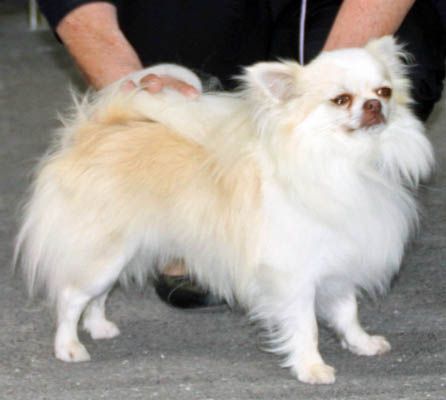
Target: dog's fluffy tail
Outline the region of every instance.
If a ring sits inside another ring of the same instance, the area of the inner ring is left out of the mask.
[[[51,170],[51,162],[47,159],[40,171],[32,189],[32,193],[24,207],[24,212],[22,224],[16,239],[14,255],[14,268],[19,262],[30,296],[41,290],[46,292],[51,303],[55,300],[57,288],[64,272],[67,268],[63,261],[69,261],[70,255],[70,246],[62,242],[66,241],[66,236],[63,232],[66,226],[64,215],[62,196],[57,184],[59,177],[55,177]]]

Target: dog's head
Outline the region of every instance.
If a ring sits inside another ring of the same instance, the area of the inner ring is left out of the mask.
[[[307,160],[310,151],[314,162],[323,162],[319,158],[338,158],[375,166],[396,179],[400,179],[401,175],[414,182],[429,173],[432,163],[432,152],[429,144],[423,135],[423,126],[413,115],[408,107],[411,101],[409,93],[410,86],[405,74],[404,53],[393,37],[388,36],[370,42],[363,48],[344,49],[322,53],[308,65],[301,66],[294,62],[260,63],[248,68],[246,73],[247,93],[251,100],[260,131],[264,136],[279,135],[282,139],[275,137],[273,143],[287,143],[286,147],[292,148],[294,156]]]

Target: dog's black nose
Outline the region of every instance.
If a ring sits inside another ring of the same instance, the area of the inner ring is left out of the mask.
[[[363,114],[361,120],[361,127],[369,127],[380,124],[385,122],[385,119],[382,113],[382,105],[380,101],[376,99],[369,99],[364,102],[363,107]]]
[[[370,99],[366,101],[365,101],[363,105],[363,110],[366,112],[376,113],[380,113],[382,108],[381,102],[379,100],[375,99]]]

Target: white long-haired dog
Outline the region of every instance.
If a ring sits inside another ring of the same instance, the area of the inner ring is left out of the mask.
[[[390,36],[370,42],[365,48],[324,52],[305,68],[293,62],[260,63],[245,69],[243,90],[236,94],[203,94],[195,101],[169,90],[152,96],[140,88],[130,93],[120,90],[123,80],[77,104],[74,118],[65,123],[51,152],[41,161],[17,241],[16,254],[20,259],[30,291],[43,290],[57,311],[57,330],[54,344],[56,357],[65,361],[84,361],[91,358],[77,336],[77,325],[83,313],[83,326],[94,339],[115,337],[120,330],[105,317],[104,305],[108,293],[117,280],[144,282],[149,272],[173,258],[183,258],[191,276],[214,293],[244,306],[251,316],[261,321],[271,336],[272,351],[284,355],[283,366],[289,367],[303,383],[330,383],[335,380],[334,369],[325,364],[318,350],[316,316],[328,323],[340,336],[343,346],[360,355],[377,355],[391,349],[384,337],[366,334],[358,321],[356,295],[359,291],[382,292],[399,268],[404,247],[417,222],[417,208],[411,190],[432,172],[433,152],[420,123],[409,110],[409,89],[400,57],[401,49]],[[161,65],[129,78],[136,80],[146,72],[167,73],[201,87],[194,73],[178,66]],[[143,263],[131,263],[136,256],[144,258]]]

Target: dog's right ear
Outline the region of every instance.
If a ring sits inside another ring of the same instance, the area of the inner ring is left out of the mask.
[[[258,63],[246,68],[243,79],[248,88],[255,91],[256,93],[265,96],[274,102],[281,103],[291,99],[297,96],[297,88],[298,74],[302,67],[298,63],[291,62],[264,62]]]

